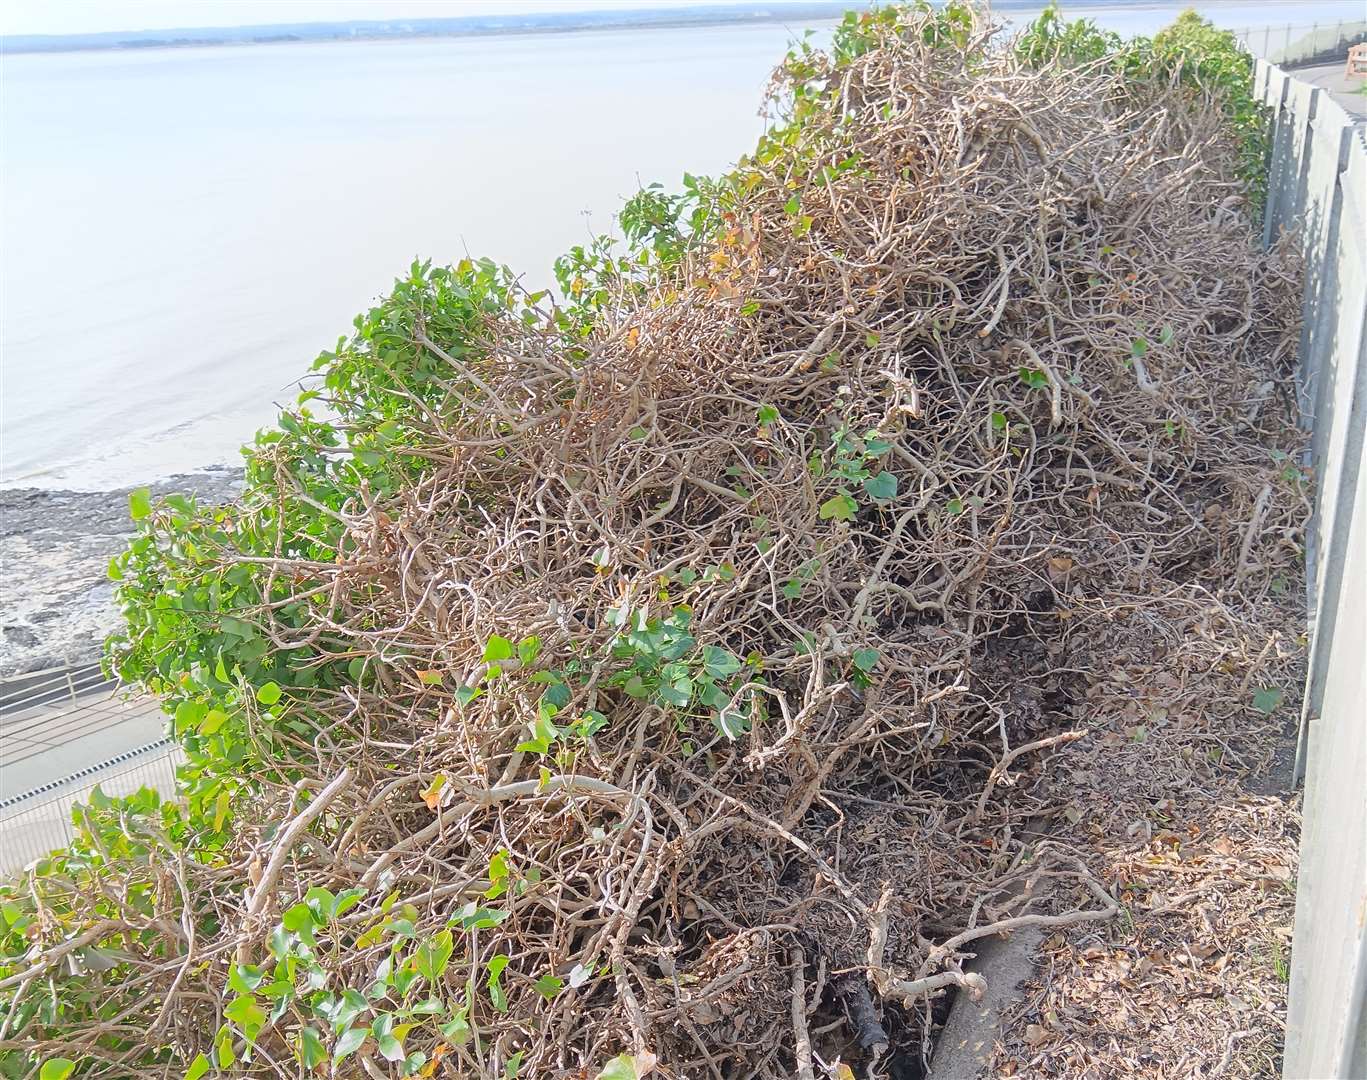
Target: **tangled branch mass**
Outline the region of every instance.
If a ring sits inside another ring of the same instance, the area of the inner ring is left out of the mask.
[[[197,655],[148,603],[115,654],[170,699],[191,754],[189,813],[154,805],[89,811],[121,824],[120,850],[88,845],[13,894],[33,919],[1,985],[10,997],[1,1046],[89,1061],[90,1076],[181,1075],[196,1062],[253,1075],[815,1077],[846,1063],[917,1077],[949,992],[976,994],[992,975],[963,969],[982,937],[1015,927],[1110,919],[1118,907],[1083,852],[1054,841],[1025,781],[1066,742],[1087,737],[1092,681],[1121,667],[1136,637],[1179,622],[1259,643],[1290,626],[1305,504],[1299,477],[1277,465],[1299,445],[1290,372],[1299,326],[1298,268],[1255,245],[1234,142],[1209,99],[1178,79],[1136,82],[1108,62],[1027,64],[973,20],[899,10],[847,26],[833,52],[797,51],[776,74],[773,95],[784,117],[675,251],[578,278],[582,306],[555,309],[480,265],[417,272],[328,364],[335,425],[296,411],[254,449],[248,492],[235,508],[159,507],[124,570],[124,598],[173,592],[176,617],[201,628]],[[191,598],[212,584],[258,598],[225,614]],[[1189,688],[1216,701],[1266,656]]]

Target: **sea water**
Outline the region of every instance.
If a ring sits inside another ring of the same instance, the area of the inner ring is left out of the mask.
[[[489,37],[10,55],[1,63],[0,484],[96,490],[138,483],[199,466],[237,460],[237,447],[294,395],[291,386],[415,258],[446,262],[485,255],[515,268],[533,289],[550,284],[554,256],[610,225],[621,200],[652,180],[676,189],[684,172],[718,173],[751,147],[762,130],[761,97],[771,69],[803,26],[765,25]],[[1205,4],[1201,9],[1226,27],[1361,18],[1359,4]],[[1172,20],[1185,3],[1076,9],[1126,33],[1149,33]]]

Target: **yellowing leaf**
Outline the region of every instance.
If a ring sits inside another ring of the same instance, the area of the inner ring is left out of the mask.
[[[634,349],[639,341],[640,335],[640,328],[636,326],[632,326],[628,331],[625,338],[626,347],[629,349]]]
[[[846,494],[841,493],[825,501],[819,509],[819,517],[823,520],[831,519],[842,520],[851,520],[858,508],[854,500]]]
[[[420,796],[429,810],[435,811],[441,803],[441,795],[446,783],[446,778],[444,774],[437,774],[425,789],[421,792]]]
[[[442,1059],[448,1051],[448,1046],[444,1043],[438,1043],[434,1049],[432,1058],[419,1069],[418,1076],[427,1080],[435,1075]]]

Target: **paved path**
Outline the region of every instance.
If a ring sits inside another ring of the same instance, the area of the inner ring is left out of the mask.
[[[174,791],[176,765],[183,758],[178,747],[164,743],[166,717],[154,698],[121,690],[105,680],[95,666],[45,672],[0,687],[0,876],[15,873],[32,860],[68,843],[72,836],[71,813],[73,803],[86,802],[96,785],[107,795],[128,795],[147,785],[166,795]]]
[[[1346,60],[1332,64],[1288,69],[1288,73],[1295,78],[1327,90],[1336,102],[1360,122],[1367,119],[1367,93],[1359,92],[1362,87],[1367,86],[1367,78],[1357,77],[1350,81],[1346,75]]]
[[[87,669],[57,673],[48,681],[0,696],[0,802],[57,781],[164,738],[166,718],[157,701],[145,695],[131,695],[105,682],[96,670]]]

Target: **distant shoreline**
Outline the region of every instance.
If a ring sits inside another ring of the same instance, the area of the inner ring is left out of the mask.
[[[611,30],[680,29],[754,25],[836,19],[848,11],[869,7],[875,0],[810,0],[789,5],[761,2],[757,3],[652,10],[552,12],[497,16],[471,16],[383,21],[378,20],[252,25],[233,27],[170,28],[59,35],[14,34],[0,37],[0,54],[11,55],[104,51],[130,52],[238,46],[548,35]],[[1169,6],[1155,0],[1086,0],[1081,7],[1131,9]],[[993,9],[1004,14],[1013,10],[1035,10],[1043,6],[1042,0],[998,0]]]
[[[869,6],[872,0],[814,0],[789,6],[765,3],[711,7],[599,12],[588,11],[499,16],[478,16],[382,21],[352,21],[121,31],[66,35],[8,35],[0,38],[0,54],[10,55],[100,51],[134,52],[149,50],[337,42],[464,38],[559,34],[598,30],[649,29],[683,29],[839,18],[845,11]]]

